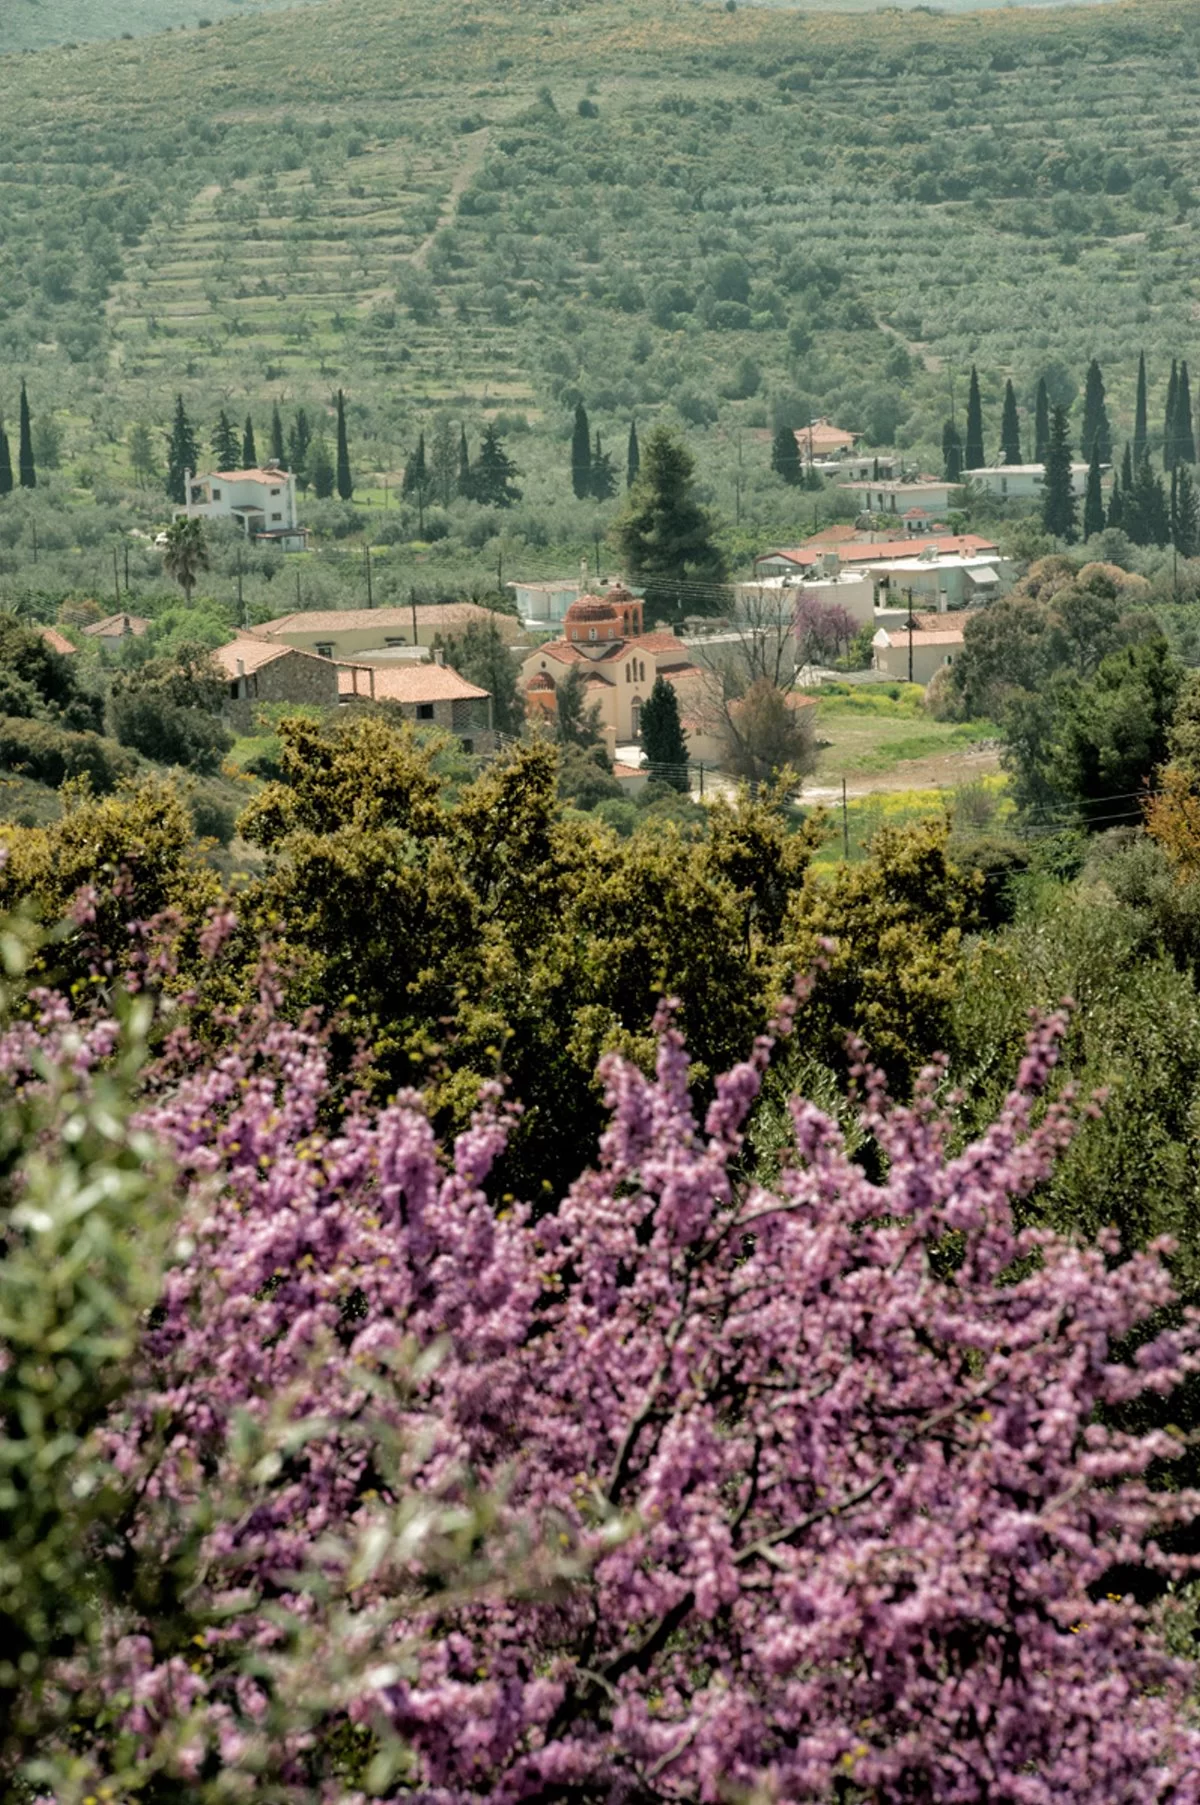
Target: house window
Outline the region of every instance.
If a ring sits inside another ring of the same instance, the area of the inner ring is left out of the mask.
[[[281,521],[282,517],[281,513],[277,512],[272,512],[271,517],[272,521],[277,522]]]
[[[332,659],[334,655],[334,644],[331,642],[317,644],[315,650],[318,656],[328,659]]]
[[[461,741],[462,749],[466,754],[473,754],[474,750],[473,740],[469,738],[465,738]]]
[[[596,633],[596,629],[593,627],[589,629],[589,634],[588,636],[590,641],[595,641],[597,636]]]
[[[430,703],[419,703],[417,706],[417,720],[430,721],[434,719],[434,704]]]
[[[278,496],[281,492],[279,488],[271,488],[269,494],[273,497]]]
[[[385,647],[396,647],[408,645],[405,637],[385,637]]]
[[[1008,490],[1008,483],[1006,477],[1001,477],[1001,492],[1002,496],[1007,496]]]
[[[631,728],[632,734],[635,739],[640,735],[640,719],[642,703],[640,698],[635,697],[631,703]]]
[[[219,488],[215,487],[212,490],[212,501],[218,501],[221,499],[222,492]]]

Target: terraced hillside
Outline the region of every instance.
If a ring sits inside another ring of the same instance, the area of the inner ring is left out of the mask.
[[[174,29],[201,29],[222,17],[248,12],[274,10],[297,4],[299,0],[6,0],[0,11],[0,55],[64,44],[143,35]]]
[[[1198,0],[1120,0],[1095,8],[852,17],[636,0],[480,9],[400,0],[339,0],[286,13],[223,20],[204,31],[0,60],[0,367],[27,370],[43,408],[58,408],[70,459],[119,474],[130,421],[164,422],[177,391],[199,415],[350,391],[356,437],[383,468],[436,417],[514,408],[559,436],[580,394],[607,438],[669,407],[696,433],[714,482],[732,490],[736,436],[818,407],[931,460],[971,360],[980,364],[992,437],[1004,376],[1012,373],[1024,404],[1043,370],[1069,401],[1091,355],[1103,360],[1119,428],[1130,420],[1137,349],[1147,346],[1157,409],[1171,355],[1188,356],[1197,312]],[[14,381],[0,374],[0,405],[11,411]]]

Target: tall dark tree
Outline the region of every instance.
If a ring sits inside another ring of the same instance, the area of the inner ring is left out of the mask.
[[[1010,378],[1006,383],[1001,426],[1001,463],[1005,465],[1019,465],[1022,461],[1019,418],[1014,387]]]
[[[14,484],[10,445],[7,433],[0,424],[0,496],[11,494]]]
[[[591,494],[591,435],[587,412],[581,399],[576,405],[571,446],[571,479],[573,491],[577,499],[583,500]]]
[[[305,409],[301,406],[296,412],[288,437],[288,468],[294,474],[298,486],[302,489],[307,488],[309,480],[309,454],[312,441],[312,428]]]
[[[714,539],[713,521],[694,496],[694,459],[668,428],[659,426],[649,436],[639,476],[612,531],[625,571],[643,585],[648,612],[720,614],[724,607],[725,560]]]
[[[1101,370],[1097,360],[1093,358],[1089,365],[1086,381],[1081,452],[1091,461],[1093,447],[1099,444],[1101,464],[1110,464],[1112,459],[1111,431],[1106,404],[1106,394]]]
[[[1121,473],[1122,491],[1127,494],[1132,491],[1134,476],[1135,460],[1129,443],[1127,442],[1124,450]],[[1142,462],[1147,461],[1143,457]]]
[[[1135,412],[1135,420],[1132,450],[1133,462],[1140,463],[1148,455],[1148,434],[1147,381],[1145,355],[1143,350],[1139,357]]]
[[[348,448],[344,393],[339,388],[336,399],[337,435],[336,440],[336,485],[339,499],[349,502],[353,495],[353,483]]]
[[[631,420],[627,448],[627,467],[626,474],[627,488],[631,488],[638,476],[640,465],[640,450],[635,420]]]
[[[521,499],[521,491],[513,480],[519,473],[515,464],[506,454],[502,440],[494,423],[489,422],[485,427],[479,453],[470,470],[470,494],[473,499],[485,505],[506,507]]]
[[[1112,487],[1110,493],[1106,521],[1106,525],[1111,528],[1123,528],[1124,504],[1122,470],[1119,468],[1114,470]],[[1130,449],[1127,443],[1125,453],[1125,466],[1130,469]]]
[[[1093,443],[1089,465],[1083,515],[1083,537],[1085,541],[1102,531],[1106,524],[1106,517],[1102,486],[1100,439],[1098,433]]]
[[[961,482],[963,471],[963,447],[961,435],[954,421],[947,421],[943,426],[942,445],[945,481],[955,484]]]
[[[1180,363],[1174,424],[1177,462],[1194,465],[1197,459],[1188,363],[1184,360]]]
[[[590,471],[591,495],[594,500],[603,501],[610,499],[616,494],[617,480],[611,456],[603,450],[600,435],[597,430],[591,456]]]
[[[280,466],[285,466],[286,457],[283,425],[278,405],[273,405],[271,428],[271,456],[273,461]]]
[[[240,446],[238,438],[225,410],[221,410],[212,435],[211,448],[216,467],[219,472],[230,472],[239,468],[240,458]]]
[[[256,447],[254,427],[251,415],[247,414],[244,425],[242,441],[242,467],[246,469],[255,469],[258,464],[258,456]]]
[[[1070,544],[1077,538],[1077,502],[1073,486],[1072,453],[1066,408],[1056,406],[1052,411],[1048,452],[1045,462],[1042,517],[1046,532]]]
[[[420,431],[416,451],[406,460],[402,482],[402,494],[409,496],[423,493],[428,483],[428,473],[424,432]]]
[[[1038,381],[1035,406],[1035,463],[1044,464],[1048,453],[1050,433],[1050,408],[1048,388],[1044,376]]]
[[[800,485],[803,474],[800,455],[794,431],[789,427],[781,425],[774,434],[771,456],[771,468],[786,483],[793,486]]]
[[[1149,460],[1145,459],[1134,471],[1132,486],[1124,492],[1122,500],[1122,529],[1136,545],[1165,547],[1170,537],[1170,510],[1162,479],[1151,467]]]
[[[985,467],[984,434],[981,398],[977,370],[972,364],[968,398],[964,457],[966,470]]]
[[[324,435],[318,437],[310,455],[309,468],[311,483],[316,498],[322,500],[331,498],[334,492],[336,477],[335,469]]]
[[[180,394],[177,398],[172,430],[169,440],[166,485],[168,498],[178,505],[186,504],[186,474],[196,472],[198,454],[196,437]]]
[[[1164,420],[1163,457],[1164,469],[1168,471],[1173,468],[1177,460],[1177,434],[1176,417],[1178,397],[1178,362],[1173,358],[1169,380]]]
[[[18,469],[20,486],[29,489],[35,488],[37,482],[33,448],[30,412],[25,381],[22,379],[20,395]]]
[[[1195,482],[1188,467],[1183,464],[1179,467],[1174,509],[1173,538],[1176,549],[1182,558],[1191,559],[1200,554],[1200,501]]]
[[[464,423],[460,428],[460,436],[458,460],[457,489],[460,496],[471,497],[471,467],[467,437]]]
[[[677,694],[673,685],[661,675],[657,675],[651,694],[641,708],[640,727],[642,750],[653,777],[684,793],[688,791],[687,756],[686,741],[680,719]]]

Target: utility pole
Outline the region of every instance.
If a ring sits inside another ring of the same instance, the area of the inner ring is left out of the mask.
[[[414,646],[419,645],[418,634],[418,625],[415,595],[415,587],[410,586],[410,603],[412,623],[413,641]]]
[[[117,547],[114,545],[112,549],[114,580],[114,587],[117,609],[120,610],[121,604],[121,593],[119,573],[119,567]]]
[[[368,604],[368,608],[373,610],[373,591],[370,546],[364,544],[364,557]]]
[[[245,614],[243,590],[243,573],[242,552],[239,544],[237,552],[237,564],[236,569],[239,625],[246,626]]]
[[[596,560],[596,567],[597,581],[600,582],[602,578],[600,555],[601,542],[600,536],[597,532],[594,536],[594,545]]]
[[[847,794],[846,778],[842,777],[842,807],[843,829],[844,858],[848,863],[849,855],[849,840]]]
[[[301,612],[302,608],[301,578],[299,568],[296,569],[296,588],[297,610]]]
[[[129,555],[129,547],[127,541],[124,546],[124,584],[126,595],[130,594]]]
[[[912,605],[912,592],[908,591],[908,612],[907,623],[908,645],[908,683],[913,684],[913,642],[914,620]]]
[[[501,550],[498,554],[497,579],[497,593],[502,596],[504,591],[503,578],[503,554]]]

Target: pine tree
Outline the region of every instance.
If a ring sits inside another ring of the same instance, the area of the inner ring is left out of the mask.
[[[1016,397],[1011,378],[1006,382],[1001,431],[1001,463],[1005,465],[1019,465],[1022,461],[1019,420]]]
[[[727,573],[724,559],[714,540],[714,526],[706,510],[696,501],[693,490],[694,461],[686,448],[666,427],[658,427],[650,434],[638,478],[613,529],[624,570],[644,585],[647,611],[721,613],[725,598],[720,588]]]
[[[1134,461],[1140,463],[1148,454],[1148,444],[1147,381],[1145,355],[1143,350],[1139,357],[1135,414],[1135,421],[1132,451]]]
[[[288,467],[295,477],[298,485],[302,490],[307,488],[309,479],[308,459],[312,438],[312,430],[305,408],[297,408],[293,424],[288,433]]]
[[[1050,405],[1047,385],[1044,378],[1039,379],[1036,395],[1035,412],[1035,462],[1044,465],[1048,453],[1050,432]]]
[[[1102,531],[1106,524],[1106,518],[1102,488],[1101,469],[1100,438],[1098,433],[1093,443],[1088,473],[1083,516],[1083,537],[1085,541]]]
[[[331,498],[334,491],[336,478],[335,467],[325,440],[322,435],[316,442],[310,461],[310,469],[312,486],[315,496],[322,500]]]
[[[337,422],[336,457],[336,485],[339,498],[347,502],[351,500],[353,493],[353,482],[349,458],[344,397],[343,391],[339,388],[336,399]]]
[[[457,481],[457,491],[460,496],[470,498],[472,494],[472,478],[467,437],[464,424],[460,428]]]
[[[657,675],[651,694],[641,708],[640,733],[643,754],[653,778],[666,783],[683,794],[688,791],[687,746],[679,715],[678,699],[674,686],[661,675]]]
[[[1163,456],[1164,470],[1170,470],[1177,461],[1176,422],[1176,415],[1178,396],[1178,370],[1177,361],[1173,358],[1168,388],[1164,422]]]
[[[1077,536],[1077,503],[1073,487],[1072,454],[1066,409],[1057,406],[1052,410],[1048,453],[1045,462],[1042,517],[1045,530],[1056,538],[1072,544]]]
[[[571,446],[571,481],[576,499],[583,500],[592,493],[591,464],[591,438],[589,422],[584,404],[581,399],[576,405]]]
[[[251,469],[257,468],[258,460],[252,416],[248,413],[245,420],[242,443],[242,468]]]
[[[775,433],[772,445],[771,468],[786,483],[793,486],[800,484],[802,477],[801,458],[794,431],[787,426],[780,426]]]
[[[1195,558],[1200,552],[1200,497],[1188,466],[1180,466],[1178,474],[1178,486],[1175,502],[1174,543],[1180,556],[1186,559]]]
[[[212,435],[211,446],[217,472],[231,472],[239,469],[240,447],[238,439],[225,410],[221,410],[220,414]]]
[[[1196,446],[1190,389],[1190,380],[1187,362],[1183,360],[1180,365],[1175,415],[1174,419],[1177,462],[1193,466],[1197,460]]]
[[[419,434],[416,450],[406,461],[402,482],[402,494],[408,496],[425,493],[429,477],[424,434],[422,430]]]
[[[953,421],[947,421],[943,426],[942,447],[945,479],[948,483],[957,484],[961,482],[963,471],[963,448],[961,436]]]
[[[187,499],[186,488],[186,474],[196,472],[198,454],[196,438],[180,395],[177,399],[172,431],[169,439],[166,490],[168,497],[178,505],[184,505]]]
[[[1094,444],[1099,445],[1102,464],[1110,464],[1112,459],[1111,431],[1106,406],[1106,396],[1101,369],[1096,359],[1092,359],[1087,372],[1084,409],[1082,444],[1082,454],[1090,460]]]
[[[639,472],[640,464],[640,450],[635,420],[631,420],[627,450],[627,469],[626,474],[627,488],[631,488],[636,480]]]
[[[0,497],[12,494],[14,483],[10,445],[7,433],[0,423]]]
[[[617,480],[611,456],[603,451],[599,431],[596,432],[590,467],[591,493],[594,500],[602,501],[610,499],[616,494]]]
[[[32,441],[31,421],[25,381],[22,380],[20,395],[18,470],[20,486],[29,489],[35,488],[37,482]]]
[[[505,453],[503,442],[494,424],[489,422],[484,430],[479,453],[470,470],[470,492],[473,499],[485,505],[506,507],[521,499],[521,491],[512,480],[519,474],[515,464]]]
[[[964,457],[966,471],[985,467],[984,435],[981,400],[977,369],[972,365],[968,398]]]
[[[271,456],[273,461],[281,467],[285,467],[285,450],[283,426],[278,405],[273,406],[271,429]]]
[[[1169,542],[1171,528],[1168,501],[1161,476],[1155,474],[1147,458],[1136,468],[1132,489],[1123,495],[1123,529],[1134,544],[1164,546]]]

